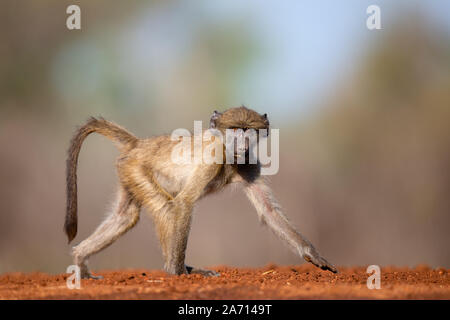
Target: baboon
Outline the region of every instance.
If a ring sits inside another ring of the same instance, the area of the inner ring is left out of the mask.
[[[151,213],[159,239],[165,263],[164,268],[166,272],[175,275],[197,273],[207,276],[217,276],[216,271],[204,270],[185,265],[185,255],[190,227],[193,207],[197,200],[209,194],[219,191],[230,183],[242,183],[246,194],[254,206],[261,221],[267,225],[297,254],[321,269],[337,272],[336,268],[322,257],[305,237],[294,228],[283,213],[264,177],[260,174],[261,166],[259,162],[255,164],[219,163],[208,164],[204,162],[183,164],[177,164],[171,161],[171,153],[177,142],[168,135],[139,139],[125,129],[102,118],[92,118],[77,130],[71,141],[67,161],[67,208],[64,229],[70,242],[75,238],[77,231],[77,162],[82,143],[89,134],[96,132],[111,139],[117,146],[120,152],[116,165],[120,183],[117,198],[116,208],[98,227],[93,234],[72,249],[74,264],[79,265],[82,278],[97,278],[90,273],[87,266],[87,258],[110,245],[138,222],[140,211],[143,206]],[[246,131],[250,130],[269,129],[269,121],[266,114],[262,115],[248,108],[243,106],[229,109],[221,113],[214,110],[210,120],[210,128],[225,134],[229,129]],[[244,152],[248,156],[249,146],[246,142]],[[237,157],[239,152],[236,148],[232,153]],[[224,143],[218,139],[211,139],[217,143]]]

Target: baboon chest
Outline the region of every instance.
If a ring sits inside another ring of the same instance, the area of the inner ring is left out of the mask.
[[[219,191],[223,188],[228,184],[232,182],[233,176],[235,176],[236,172],[236,170],[230,166],[226,165],[224,165],[219,172],[215,178],[205,187],[204,191],[204,195],[205,195]]]

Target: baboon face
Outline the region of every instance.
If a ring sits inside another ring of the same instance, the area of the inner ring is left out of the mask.
[[[268,134],[269,126],[269,121],[266,114],[261,115],[255,111],[242,106],[241,107],[233,108],[227,110],[222,113],[215,111],[211,117],[210,123],[210,127],[220,130],[227,140],[226,146],[231,142],[234,146],[234,156],[237,158],[244,156],[248,156],[249,151],[254,143],[258,143],[260,129],[266,129],[266,135]]]

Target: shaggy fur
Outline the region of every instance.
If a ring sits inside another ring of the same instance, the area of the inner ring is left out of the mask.
[[[174,141],[167,135],[143,139],[139,139],[120,126],[106,120],[91,118],[86,124],[78,129],[71,142],[67,162],[67,205],[65,225],[65,231],[70,242],[75,238],[77,231],[77,162],[82,143],[89,134],[95,132],[103,135],[115,142],[120,151],[116,166],[120,183],[117,199],[117,206],[113,211],[89,237],[72,250],[74,261],[81,269],[83,278],[95,278],[90,274],[86,263],[88,258],[108,246],[138,222],[140,209],[142,205],[150,211],[158,234],[165,261],[165,270],[171,274],[198,273],[208,276],[218,274],[213,271],[197,269],[185,265],[185,254],[194,204],[205,195],[222,190],[229,183],[239,183],[245,187],[245,191],[263,221],[298,254],[319,267],[336,272],[335,268],[319,255],[312,245],[290,224],[282,212],[265,180],[260,177],[260,165],[244,164],[193,163],[185,164],[176,164],[171,160],[172,149],[180,142]],[[224,131],[228,129],[269,129],[269,122],[266,114],[262,115],[243,106],[230,109],[222,113],[214,112],[210,121],[211,127]],[[219,139],[203,143],[203,148],[210,143],[222,143]]]

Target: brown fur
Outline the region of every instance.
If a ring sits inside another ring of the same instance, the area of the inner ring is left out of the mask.
[[[222,130],[229,128],[248,128],[257,130],[260,129],[269,129],[269,122],[266,114],[262,115],[262,116],[256,112],[243,106],[235,108],[229,109],[223,113],[219,114],[218,118],[215,122],[217,129]]]
[[[260,165],[214,164],[174,164],[171,159],[171,151],[178,142],[170,139],[168,135],[144,139],[139,139],[121,127],[103,119],[92,118],[77,131],[71,143],[67,165],[67,205],[65,229],[69,242],[75,237],[77,229],[77,195],[76,172],[78,155],[83,141],[90,133],[97,132],[113,140],[118,146],[121,152],[116,164],[120,185],[116,208],[91,236],[73,248],[74,262],[81,267],[83,277],[92,277],[87,268],[86,259],[114,242],[118,237],[137,223],[141,206],[147,207],[153,218],[165,260],[165,270],[172,274],[197,273],[205,275],[217,275],[216,272],[189,267],[184,264],[186,247],[190,228],[192,212],[195,202],[205,195],[219,191],[229,183],[242,183],[249,198],[255,206],[262,221],[266,222],[296,253],[320,267],[335,271],[333,266],[320,257],[311,244],[294,229],[282,213],[268,186],[260,176]],[[230,128],[268,129],[269,123],[266,115],[261,115],[245,107],[231,108],[223,113],[215,112],[211,119],[211,126],[223,130]]]
[[[123,128],[104,119],[97,119],[92,117],[86,124],[78,129],[72,139],[68,153],[66,177],[67,185],[67,201],[66,216],[64,228],[67,235],[69,243],[74,239],[77,233],[77,168],[78,156],[84,139],[91,133],[96,132],[105,136],[114,141],[120,149],[125,150],[132,149],[136,144],[138,140],[135,136],[130,133]]]

